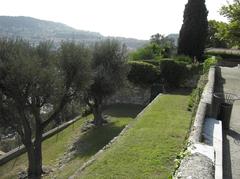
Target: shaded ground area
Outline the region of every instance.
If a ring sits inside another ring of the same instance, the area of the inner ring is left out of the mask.
[[[234,103],[231,116],[230,125],[230,129],[228,130],[224,130],[223,133],[223,171],[224,179],[239,179],[240,177],[240,102],[239,100]],[[219,92],[225,92],[237,94],[240,98],[240,69],[236,68],[237,67],[233,68],[222,67],[217,69],[217,73],[218,77],[216,81],[217,81],[217,86],[216,91]]]
[[[98,159],[83,171],[74,173],[76,178],[142,178],[154,178],[165,179],[170,176],[174,168],[174,161],[178,153],[181,151],[184,144],[184,140],[188,131],[190,123],[190,112],[187,111],[187,105],[189,97],[188,95],[173,95],[160,95],[154,102],[138,119],[132,123],[132,127],[122,136],[108,149],[101,154]]]
[[[66,178],[74,173],[74,171],[78,168],[87,160],[110,141],[114,137],[118,135],[125,126],[135,118],[138,113],[142,110],[142,106],[136,105],[113,105],[108,107],[103,113],[108,116],[110,122],[106,125],[89,131],[85,133],[81,133],[81,128],[85,122],[92,119],[92,116],[90,115],[85,118],[81,119],[58,134],[50,138],[43,143],[43,164],[53,170],[50,176],[44,177],[45,178],[50,178],[54,177],[59,178]],[[8,179],[17,178],[17,174],[21,171],[26,169],[27,165],[27,158],[25,154],[7,163],[0,167],[0,179]],[[68,153],[73,151],[74,149],[74,157],[68,162]]]

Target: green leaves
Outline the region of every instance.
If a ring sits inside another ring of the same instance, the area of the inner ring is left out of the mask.
[[[211,20],[207,23],[209,24],[208,28],[208,32],[207,47],[225,48],[228,46],[229,46],[230,41],[229,40],[228,24],[226,23],[213,20]]]
[[[179,41],[178,48],[178,54],[181,55],[186,55],[191,57],[192,58],[196,57],[200,62],[203,58],[203,54],[204,52],[208,29],[208,23],[207,18],[208,12],[206,8],[205,1],[206,0],[188,0],[188,2],[186,6],[185,7],[184,14],[184,18],[182,27],[180,31]]]
[[[73,42],[63,42],[58,52],[59,53],[60,65],[60,70],[61,70],[66,88],[68,89],[71,87],[74,91],[78,92],[85,89],[90,83],[91,79],[91,74],[90,76],[91,70],[91,54],[89,49],[82,44],[76,44]]]
[[[162,35],[157,33],[157,34],[151,36],[150,43],[145,46],[146,47],[140,48],[137,51],[130,53],[130,57],[129,55],[130,60],[134,61],[141,60],[161,60],[159,59],[170,57],[172,52],[175,49],[174,44],[172,40]]]
[[[240,37],[240,1],[238,0],[234,0],[232,4],[228,3],[228,5],[223,6],[220,11],[220,14],[228,18],[229,22],[228,28],[229,32],[228,33],[229,37],[228,37],[230,41],[232,46],[236,46],[239,47]]]
[[[151,86],[155,81],[156,83],[158,79],[159,81],[159,75],[160,73],[156,66],[153,65],[145,62],[137,61],[130,61],[128,64],[130,65],[131,69],[128,75],[128,77],[129,81],[137,85],[143,86]]]
[[[128,69],[128,67],[126,63],[127,62],[126,47],[121,45],[118,41],[109,39],[109,40],[102,41],[95,43],[95,45],[93,49],[93,56],[92,58],[93,62],[92,67],[94,75],[94,82],[91,86],[90,91],[94,96],[99,96],[104,97],[112,94],[123,85],[127,75]]]
[[[51,42],[42,42],[36,46],[31,46],[27,41],[19,40],[14,40],[0,39],[0,91],[1,97],[5,99],[0,106],[8,108],[19,113],[19,116],[29,121],[34,120],[33,113],[47,105],[51,105],[58,108],[57,113],[61,112],[61,108],[80,92],[83,92],[90,83],[91,76],[90,71],[90,65],[91,57],[90,50],[82,45],[78,45],[72,42],[63,43],[59,51],[53,51]],[[12,123],[17,123],[17,118],[8,115],[8,120],[12,120]],[[54,109],[50,112],[54,114]]]

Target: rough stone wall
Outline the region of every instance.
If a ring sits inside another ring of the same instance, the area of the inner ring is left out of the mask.
[[[0,156],[0,166],[17,157],[26,152],[26,149],[24,145],[22,145],[6,153],[5,154]],[[78,120],[79,120],[81,116],[78,116],[74,118],[74,119],[67,122],[47,132],[43,134],[42,139],[43,141],[49,138],[54,135],[63,130],[69,126],[74,123]]]
[[[207,157],[199,153],[194,153],[196,154],[193,154],[184,158],[179,169],[180,172],[177,173],[176,179],[214,179],[214,166],[211,160]]]
[[[125,87],[121,89],[115,94],[111,97],[104,101],[104,104],[108,105],[113,104],[119,103],[126,104],[133,104],[146,105],[149,103],[151,95],[151,91],[150,88],[146,88],[134,86],[131,84],[129,84]]]
[[[208,78],[208,82],[205,87],[201,98],[195,118],[193,124],[188,141],[189,143],[188,149],[187,149],[190,153],[190,155],[185,157],[181,162],[180,166],[173,177],[175,179],[213,179],[215,178],[214,173],[215,173],[214,162],[214,157],[212,158],[208,156],[214,156],[214,151],[215,150],[210,150],[209,147],[204,144],[203,145],[202,136],[204,121],[208,112],[211,113],[211,109],[209,109],[212,103],[213,95],[215,80],[215,68],[210,68]],[[195,148],[196,145],[201,147],[201,143],[204,147],[200,148],[197,153],[194,153],[192,149],[190,148]],[[211,145],[210,148],[212,147]]]
[[[191,88],[196,88],[197,86],[197,85],[200,75],[198,74],[191,76],[191,78],[186,79],[183,85],[182,86],[182,87]]]

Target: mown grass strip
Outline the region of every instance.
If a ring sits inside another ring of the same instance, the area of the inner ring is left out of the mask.
[[[123,136],[109,149],[101,155],[99,157],[96,161],[82,172],[77,174],[79,178],[162,178],[166,179],[170,176],[174,168],[174,160],[183,147],[185,138],[189,128],[191,113],[187,111],[187,105],[189,96],[185,95],[162,95],[140,116],[139,120],[134,123],[132,128]]]

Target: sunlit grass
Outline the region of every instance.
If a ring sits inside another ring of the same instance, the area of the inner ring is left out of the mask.
[[[187,111],[188,96],[182,95],[162,95],[154,103],[139,119],[140,120],[134,122],[133,127],[108,150],[101,155],[94,163],[85,169],[82,173],[78,173],[78,178],[158,178],[167,179],[171,174],[174,168],[174,160],[176,156],[181,150],[183,146],[185,137],[186,137],[189,127],[190,121],[190,112]]]

